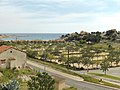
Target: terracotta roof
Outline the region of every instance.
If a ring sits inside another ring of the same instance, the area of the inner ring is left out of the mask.
[[[11,46],[3,45],[1,46],[0,47],[0,53],[5,51],[11,48]]]

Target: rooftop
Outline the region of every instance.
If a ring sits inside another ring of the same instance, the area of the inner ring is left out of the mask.
[[[5,51],[11,48],[11,46],[3,45],[1,46],[0,47],[0,53]]]

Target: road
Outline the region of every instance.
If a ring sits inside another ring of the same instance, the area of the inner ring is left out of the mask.
[[[109,71],[107,71],[107,75],[115,76],[116,77],[120,77],[120,67],[115,67],[113,68],[109,68]],[[107,78],[102,77],[88,74],[88,75],[96,78],[100,78],[105,81],[115,84],[120,85],[120,81],[118,80]],[[90,73],[96,73],[103,74],[105,73],[101,70],[89,70]],[[80,70],[82,71],[72,71],[79,74],[85,74],[87,72],[84,70]]]
[[[120,67],[115,67],[113,68],[109,68],[109,71],[107,71],[107,74],[110,75],[118,77],[120,77]],[[98,73],[103,74],[105,73],[101,70],[89,70],[89,72]],[[80,70],[82,71],[76,71],[76,73],[78,73],[83,74],[87,72],[84,70]]]
[[[99,76],[98,76],[91,74],[86,74],[97,79],[102,79],[102,80],[110,83],[115,84],[120,86],[120,80],[110,79],[112,78],[107,78]]]
[[[107,74],[110,75],[118,77],[120,77],[120,67],[115,67],[113,68],[109,68],[109,71],[107,71]],[[101,70],[90,70],[90,72],[100,73],[103,74],[103,71]]]
[[[65,83],[68,85],[75,87],[79,90],[120,90],[118,89],[117,89],[105,86],[95,84],[83,81],[82,80],[82,79],[78,77],[68,76],[66,76],[68,75],[61,72],[50,67],[45,66],[47,67],[45,68],[44,65],[40,64],[36,62],[31,61],[27,61],[27,65],[38,71],[43,71],[45,69],[45,71],[52,75],[57,76],[58,76],[65,79]],[[63,74],[65,75],[61,75],[61,73]]]

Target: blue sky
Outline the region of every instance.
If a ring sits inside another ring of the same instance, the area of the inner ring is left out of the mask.
[[[82,30],[91,32],[92,31],[105,31],[107,30],[117,28],[115,29],[120,30],[120,0],[0,0],[0,33],[65,33],[78,32],[82,31]]]

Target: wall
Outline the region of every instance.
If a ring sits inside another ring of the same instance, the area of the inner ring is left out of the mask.
[[[15,49],[13,48],[9,49],[8,50],[3,52],[3,53],[0,54],[0,61],[2,59],[6,59],[6,64],[2,65],[0,65],[0,66],[4,68],[9,64],[7,63],[9,58],[15,58],[16,60],[11,61],[11,68],[16,67],[18,68],[19,66],[22,67],[25,65],[26,59],[26,53],[23,52]]]

